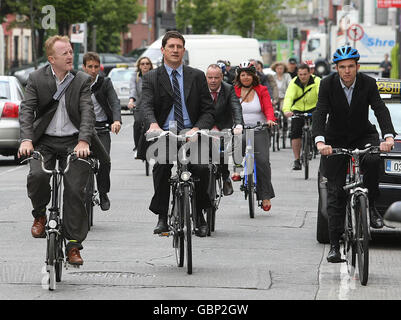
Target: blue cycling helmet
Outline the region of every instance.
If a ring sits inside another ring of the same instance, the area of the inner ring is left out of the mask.
[[[217,64],[221,69],[223,73],[224,75],[226,71],[226,67],[225,63],[221,62],[218,62]]]
[[[359,52],[355,49],[350,46],[346,45],[337,49],[333,56],[333,63],[337,63],[340,61],[341,61],[349,59],[353,59],[357,61],[359,60],[360,56]]]

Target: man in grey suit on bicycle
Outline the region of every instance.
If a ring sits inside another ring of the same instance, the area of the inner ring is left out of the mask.
[[[34,149],[41,152],[45,161],[45,166],[48,170],[56,165],[56,155],[60,157],[61,165],[65,164],[67,153],[74,151],[78,157],[88,157],[91,147],[101,154],[102,146],[94,131],[95,119],[90,89],[91,77],[83,72],[73,72],[73,52],[68,36],[53,36],[46,41],[45,46],[49,64],[29,75],[24,99],[21,104],[20,113],[20,132],[21,142],[18,155],[25,156],[31,154]],[[83,261],[79,251],[83,248],[82,243],[86,238],[88,230],[87,215],[82,195],[89,176],[89,166],[81,161],[75,161],[71,163],[69,171],[64,178],[63,225],[64,237],[69,241],[66,248],[69,264],[82,265]],[[27,179],[27,185],[28,195],[32,202],[34,221],[31,230],[32,236],[36,238],[45,238],[46,212],[46,207],[50,201],[51,193],[49,182],[50,176],[43,172],[40,160],[32,160],[30,164],[30,169]]]

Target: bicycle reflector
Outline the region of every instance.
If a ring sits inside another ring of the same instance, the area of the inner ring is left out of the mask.
[[[190,179],[191,175],[191,173],[187,171],[184,171],[183,173],[182,171],[181,178],[183,181],[188,181]]]
[[[9,102],[6,102],[3,107],[3,109],[1,117],[4,118],[18,118],[19,114],[19,107],[17,104]]]

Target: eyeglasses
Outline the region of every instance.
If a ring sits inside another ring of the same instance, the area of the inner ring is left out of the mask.
[[[150,62],[143,62],[141,63],[139,64],[141,65],[150,65]]]

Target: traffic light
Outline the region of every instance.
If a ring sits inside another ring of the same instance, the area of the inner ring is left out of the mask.
[[[293,39],[296,39],[298,36],[298,28],[296,27],[295,26],[292,30]]]

